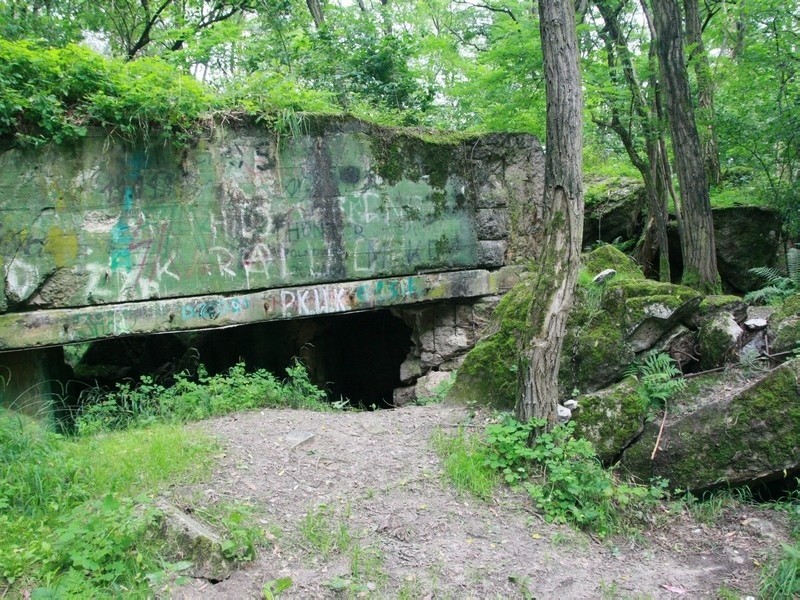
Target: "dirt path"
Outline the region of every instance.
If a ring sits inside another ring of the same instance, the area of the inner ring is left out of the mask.
[[[456,493],[442,477],[440,462],[429,441],[436,428],[453,429],[470,418],[464,410],[434,406],[358,413],[322,413],[282,410],[268,410],[207,421],[199,427],[218,437],[226,453],[211,483],[174,493],[207,503],[223,500],[253,503],[274,540],[273,545],[225,581],[214,584],[199,580],[173,590],[174,598],[262,598],[264,582],[290,576],[293,585],[280,598],[303,598],[360,596],[382,598],[716,598],[722,585],[735,590],[741,598],[756,591],[759,561],[786,536],[780,515],[763,507],[730,508],[712,525],[699,524],[687,512],[663,517],[662,522],[636,540],[599,541],[567,527],[545,524],[523,496],[500,490],[491,504]],[[324,552],[299,533],[302,523],[320,525],[320,535],[350,537],[345,550]],[[314,436],[298,444],[308,433]]]

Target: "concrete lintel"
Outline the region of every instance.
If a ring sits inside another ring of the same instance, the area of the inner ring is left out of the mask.
[[[312,286],[290,287],[236,295],[211,295],[66,309],[56,309],[0,315],[0,351],[60,345],[122,336],[224,327],[266,321],[292,319],[402,305],[452,298],[478,297],[505,291],[507,283],[503,273],[478,269],[326,284]]]

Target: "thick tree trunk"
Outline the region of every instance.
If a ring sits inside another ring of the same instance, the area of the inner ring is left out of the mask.
[[[691,48],[690,59],[697,79],[697,100],[698,114],[703,130],[701,137],[703,158],[709,181],[712,185],[718,185],[721,180],[721,174],[718,144],[715,131],[713,126],[715,113],[714,108],[714,88],[708,56],[703,45],[702,34],[698,5],[698,0],[684,0],[687,42]]]
[[[684,266],[682,283],[708,293],[719,291],[719,280],[716,261],[715,241],[706,173],[692,105],[683,48],[681,12],[676,0],[653,0],[653,22],[656,33],[657,50],[664,91],[680,189],[681,200],[678,204],[678,222]]]
[[[566,0],[539,0],[539,9],[547,100],[546,151],[544,205],[545,231],[545,247],[535,267],[533,286],[533,299],[528,318],[528,325],[518,371],[518,393],[516,416],[521,422],[534,418],[543,419],[548,427],[555,424],[558,394],[558,375],[562,343],[579,267],[583,224],[582,159],[582,97],[573,2]]]

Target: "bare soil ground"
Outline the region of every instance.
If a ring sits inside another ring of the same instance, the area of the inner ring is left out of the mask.
[[[637,536],[602,541],[572,528],[544,523],[525,496],[501,488],[490,503],[456,492],[442,475],[441,463],[429,440],[438,427],[450,432],[466,422],[480,432],[484,417],[453,407],[431,406],[369,412],[322,413],[285,410],[267,410],[206,421],[197,427],[218,437],[225,454],[212,480],[197,487],[172,490],[173,500],[192,498],[198,503],[229,501],[253,504],[272,542],[255,561],[243,565],[228,579],[214,584],[200,579],[172,589],[173,598],[263,598],[264,583],[288,576],[293,584],[280,598],[374,597],[379,598],[718,598],[721,587],[734,591],[733,597],[755,596],[760,568],[769,553],[787,539],[787,528],[781,514],[764,506],[736,505],[723,509],[711,525],[697,521],[690,511],[665,509],[652,526]],[[332,536],[345,528],[352,538],[349,549],[324,553],[311,546],[300,530],[306,514],[317,510],[325,504]]]

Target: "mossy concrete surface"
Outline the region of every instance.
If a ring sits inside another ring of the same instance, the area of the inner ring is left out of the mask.
[[[607,244],[582,257],[583,268],[593,274],[612,267],[618,274],[602,286],[579,286],[576,291],[575,302],[569,318],[562,353],[562,360],[559,377],[563,397],[570,396],[575,388],[580,393],[600,389],[621,379],[624,370],[635,358],[636,352],[648,348],[675,323],[692,312],[681,307],[697,308],[701,296],[690,288],[646,280],[636,265],[625,254]],[[448,398],[455,401],[480,403],[500,408],[514,407],[516,390],[516,373],[519,355],[519,342],[526,326],[528,313],[533,300],[530,281],[524,277],[522,281],[505,296],[497,308],[487,333],[467,356]],[[643,348],[631,342],[631,335],[643,321],[655,322],[655,333]]]
[[[623,453],[622,465],[626,470],[645,481],[654,476],[667,478],[673,488],[700,491],[717,486],[737,485],[755,480],[777,479],[800,467],[800,361],[794,360],[769,373],[757,382],[734,394],[706,403],[696,411],[668,417],[655,459],[650,458],[658,433],[659,421],[649,423],[636,443]]]
[[[768,333],[770,341],[770,348],[773,353],[791,351],[800,346],[800,294],[795,294],[784,301],[770,317],[768,323]]]
[[[611,463],[619,457],[624,449],[642,432],[646,415],[646,408],[635,388],[634,379],[626,379],[618,384],[598,392],[577,397],[579,405],[573,412],[573,420],[576,424],[575,431],[576,437],[585,438],[592,443],[600,459],[607,464]]]

